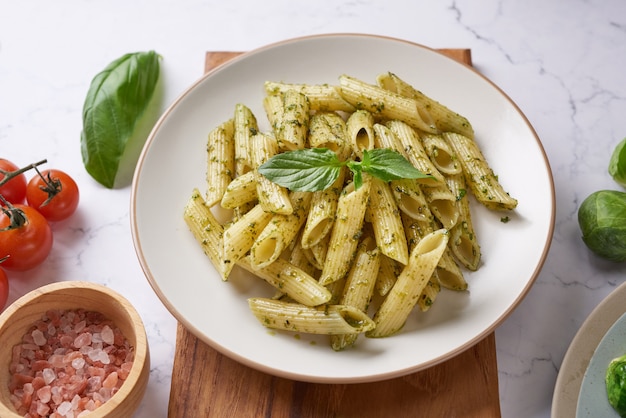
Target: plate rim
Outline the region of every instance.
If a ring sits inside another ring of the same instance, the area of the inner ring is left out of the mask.
[[[562,362],[556,380],[552,403],[552,418],[568,418],[576,415],[579,395],[584,377],[592,357],[603,338],[611,328],[626,312],[626,307],[623,303],[623,299],[626,295],[626,281],[619,285],[595,307],[583,322],[570,343]],[[583,353],[579,352],[584,348],[591,345],[595,348],[591,351],[587,350]]]
[[[134,247],[141,267],[150,285],[160,300],[177,321],[201,341],[225,355],[247,366],[272,375],[296,380],[321,383],[360,383],[380,381],[403,376],[426,369],[454,357],[470,348],[485,338],[509,317],[527,295],[534,284],[544,265],[548,255],[554,233],[556,212],[556,199],[554,179],[547,153],[537,133],[527,117],[513,100],[498,86],[474,67],[458,61],[431,47],[404,39],[382,35],[348,32],[344,33],[338,32],[294,37],[267,44],[242,53],[204,73],[178,96],[166,109],[156,122],[140,153],[131,186],[130,212],[131,230]],[[217,72],[225,71],[228,67],[248,58],[268,50],[303,41],[324,38],[368,38],[395,42],[426,50],[439,56],[474,73],[496,90],[500,95],[517,113],[531,133],[540,152],[549,181],[550,205],[549,227],[543,241],[543,249],[531,276],[520,293],[510,306],[488,326],[474,337],[458,347],[430,360],[411,367],[366,376],[344,377],[328,377],[295,373],[271,367],[251,360],[234,352],[205,335],[176,309],[159,287],[144,257],[136,220],[136,204],[138,181],[146,155],[160,127],[181,101],[203,82]]]

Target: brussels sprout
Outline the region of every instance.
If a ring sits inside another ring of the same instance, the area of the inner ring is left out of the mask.
[[[613,178],[616,182],[622,186],[626,187],[626,137],[618,144],[614,150],[609,163],[609,173]]]
[[[583,240],[589,249],[601,257],[617,262],[626,261],[626,193],[618,191],[602,190],[593,193],[584,200],[578,209],[578,220]]]
[[[618,413],[622,417],[626,417],[626,355],[625,355],[612,360],[607,368],[605,380],[608,400],[611,405]]]

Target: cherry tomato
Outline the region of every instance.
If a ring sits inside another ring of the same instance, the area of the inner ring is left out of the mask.
[[[9,287],[8,278],[6,273],[1,267],[0,270],[0,313],[4,308],[8,299]]]
[[[5,199],[11,203],[23,203],[26,194],[27,184],[26,177],[23,172],[4,184],[0,188],[0,193]],[[9,172],[15,171],[20,168],[10,161],[5,159],[0,159],[0,169]],[[0,171],[0,181],[6,176]]]
[[[21,271],[28,270],[42,263],[50,253],[53,241],[52,230],[46,219],[35,209],[27,205],[17,204],[10,208],[3,208],[0,217],[0,259],[9,256],[2,264],[3,269]]]
[[[77,185],[73,179],[67,174],[60,170],[51,169],[42,171],[41,176],[37,175],[32,178],[28,183],[26,193],[26,197],[28,204],[36,209],[49,221],[60,221],[66,219],[74,213],[79,203],[79,190]]]

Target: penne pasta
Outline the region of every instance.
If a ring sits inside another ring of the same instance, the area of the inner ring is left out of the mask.
[[[462,265],[473,271],[477,270],[481,259],[481,250],[474,230],[473,223],[469,206],[469,199],[466,192],[466,183],[463,175],[457,175],[448,177],[448,183],[451,189],[457,196],[457,204],[459,215],[459,222],[450,231],[451,236],[449,244],[452,252]]]
[[[310,117],[308,139],[309,144],[311,148],[327,148],[336,153],[340,161],[346,160],[350,155],[352,150],[348,141],[346,130],[346,123],[338,114],[326,112],[324,113],[315,113]]]
[[[402,150],[402,154],[419,170],[423,173],[433,176],[417,180],[426,186],[437,186],[444,183],[444,178],[429,158],[424,149],[420,139],[416,131],[409,125],[399,120],[392,120],[386,124],[389,129],[395,136],[400,145],[393,148]]]
[[[346,122],[347,133],[347,137],[353,151],[359,158],[363,158],[363,149],[372,150],[375,146],[375,133],[373,127],[375,123],[374,118],[371,113],[365,110],[357,110],[349,116]]]
[[[233,209],[253,201],[257,199],[257,184],[255,175],[253,171],[249,171],[233,179],[226,188],[221,200],[220,206],[226,209]]]
[[[361,333],[371,330],[374,326],[373,320],[360,310],[353,307],[341,305],[326,305],[322,307],[310,307],[300,304],[283,302],[265,298],[252,298],[248,300],[250,309],[253,314],[262,325],[269,328],[304,333],[332,335],[340,334]]]
[[[185,205],[184,214],[184,220],[195,238],[216,269],[221,270],[222,261],[221,254],[222,242],[224,230],[223,226],[217,220],[203,199],[199,190],[194,189],[191,196]]]
[[[372,298],[380,264],[380,252],[371,237],[367,237],[359,244],[354,262],[349,272],[345,282],[342,296],[339,302],[342,305],[348,305],[367,313],[368,307]],[[347,334],[335,335],[331,337],[331,347],[336,351],[342,350],[354,344],[357,338],[358,334]]]
[[[366,215],[370,220],[374,233],[376,243],[381,253],[401,263],[406,265],[408,261],[408,250],[406,237],[404,233],[401,217],[391,190],[389,186],[381,180],[373,177],[370,181],[370,200],[366,210]]]
[[[472,139],[462,135],[453,133],[444,133],[443,136],[459,158],[467,184],[477,200],[488,208],[494,210],[513,210],[517,205],[517,200],[511,197],[504,189],[483,155],[477,143]]]
[[[288,90],[294,90],[305,95],[308,99],[310,105],[310,109],[314,111],[331,112],[337,111],[344,112],[352,112],[356,109],[341,97],[336,86],[325,84],[294,84],[278,82],[266,81],[264,85],[265,90],[268,95],[275,95],[283,93]]]
[[[415,128],[425,132],[435,133],[439,132],[436,126],[427,124],[421,117],[418,110],[417,102],[414,100],[389,91],[374,85],[369,84],[350,76],[344,75],[339,77],[339,90],[342,97],[356,108],[368,111],[378,118],[393,120],[400,120]]]
[[[365,334],[369,337],[386,337],[398,332],[403,326],[411,311],[417,303],[419,298],[433,273],[447,245],[448,239],[448,231],[444,229],[439,229],[423,237],[411,253],[408,264],[403,269],[393,287],[389,292],[374,316],[375,328]]]
[[[303,270],[285,260],[279,259],[261,268],[257,268],[253,266],[249,255],[240,259],[237,263],[237,265],[259,277],[296,302],[308,306],[316,306],[328,303],[331,297],[331,292]]]
[[[284,150],[289,150],[302,149],[305,147],[309,123],[309,104],[306,96],[294,90],[287,90],[283,95],[283,110],[277,126],[276,133],[279,149]]]
[[[427,134],[422,134],[420,136],[424,148],[429,158],[433,163],[439,172],[445,175],[451,175],[461,173],[462,171],[461,165],[453,151],[441,135]]]
[[[370,188],[370,182],[365,179],[363,184],[357,191],[353,183],[349,183],[344,189],[339,197],[337,206],[336,217],[330,236],[326,258],[322,271],[320,279],[320,284],[327,285],[344,277],[347,273],[350,267],[361,234]]]
[[[258,204],[238,220],[225,229],[223,236],[223,251],[220,272],[223,280],[227,280],[232,269],[237,262],[246,255],[254,243],[259,234],[269,222],[272,217],[272,213],[266,212],[260,204]]]
[[[441,132],[455,132],[473,139],[474,135],[473,128],[467,118],[455,112],[433,99],[429,97],[392,73],[390,72],[378,75],[377,79],[378,85],[385,89],[415,100],[417,102],[420,109],[425,109],[428,113],[429,117]]]
[[[292,243],[305,220],[311,198],[311,193],[307,192],[292,192],[290,198],[293,209],[292,213],[286,215],[280,214],[274,214],[268,223],[256,239],[250,250],[250,261],[252,268],[257,269],[265,267],[277,260],[284,250]]]
[[[303,248],[309,248],[318,244],[322,239],[328,235],[332,228],[335,218],[338,200],[343,188],[344,178],[346,169],[343,167],[338,178],[332,186],[324,190],[313,192],[312,199],[301,239]]]
[[[223,194],[227,186],[233,179],[235,169],[234,130],[234,124],[232,118],[212,130],[208,135],[206,150],[207,154],[207,168],[206,181],[207,187],[205,200],[206,204],[210,207],[220,202]]]
[[[456,197],[449,189],[446,183],[442,183],[433,187],[424,187],[422,190],[431,212],[444,228],[452,228],[457,222],[459,217],[458,210],[456,203]]]
[[[250,138],[258,132],[258,126],[256,118],[250,108],[240,103],[235,105],[234,119],[234,130],[235,176],[239,176],[248,172],[252,169],[252,165],[249,154],[249,146]]]
[[[277,185],[258,173],[257,168],[278,152],[278,145],[276,140],[262,133],[258,133],[252,137],[250,144],[251,158],[254,168],[254,174],[257,186],[257,196],[260,204],[266,212],[282,214],[290,214],[293,210],[287,189]]]
[[[284,109],[283,102],[283,98],[282,94],[271,94],[264,97],[263,102],[263,107],[270,125],[273,132],[275,132],[279,129],[279,125],[283,117]]]

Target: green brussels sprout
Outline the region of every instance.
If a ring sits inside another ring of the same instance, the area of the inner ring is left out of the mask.
[[[618,144],[614,150],[609,163],[609,173],[617,183],[626,188],[626,137]]]
[[[612,261],[619,262],[626,261],[626,192],[602,190],[591,194],[581,204],[578,211],[578,220],[584,242],[590,250],[599,256]]]
[[[607,368],[605,380],[608,400],[610,404],[618,413],[622,418],[626,417],[626,355],[625,355],[612,360]]]

